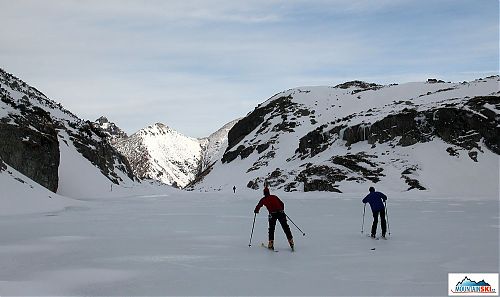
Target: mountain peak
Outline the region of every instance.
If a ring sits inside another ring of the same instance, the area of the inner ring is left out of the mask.
[[[108,139],[110,139],[110,142],[113,142],[119,139],[128,137],[127,134],[114,123],[109,121],[107,117],[103,116],[100,117],[94,121],[93,126],[97,127],[103,130],[106,134]]]

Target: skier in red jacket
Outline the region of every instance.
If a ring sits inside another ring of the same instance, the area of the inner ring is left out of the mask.
[[[270,194],[269,188],[265,187],[264,190],[264,196],[259,202],[255,208],[254,213],[259,213],[259,211],[262,206],[266,206],[269,213],[269,239],[268,248],[274,250],[274,237],[276,222],[278,220],[282,227],[288,240],[290,247],[294,250],[294,246],[293,237],[289,225],[288,226],[286,215],[284,211],[284,203],[276,196]]]

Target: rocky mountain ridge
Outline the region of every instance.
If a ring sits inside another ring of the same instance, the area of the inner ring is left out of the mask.
[[[59,181],[59,174],[58,170],[62,162],[67,162],[60,159],[60,145],[74,146],[81,156],[90,162],[112,183],[119,184],[125,179],[134,180],[135,178],[125,158],[114,150],[109,144],[102,130],[94,127],[91,122],[82,120],[64,108],[59,104],[49,99],[42,93],[6,71],[0,68],[0,157],[3,161],[34,181],[54,192],[58,191]]]
[[[266,180],[273,188],[288,191],[325,191],[340,192],[369,183],[385,182],[400,190],[425,189],[433,187],[434,181],[426,176],[430,174],[423,166],[431,156],[421,161],[414,150],[418,147],[429,151],[441,146],[439,162],[444,162],[446,158],[459,158],[462,165],[469,160],[481,168],[487,166],[481,159],[500,154],[500,130],[498,76],[462,83],[447,83],[439,81],[382,86],[358,81],[341,84],[334,87],[305,87],[292,89],[279,93],[257,107],[231,129],[228,134],[228,148],[225,152],[220,163],[215,165],[209,174],[200,177],[190,189],[219,189],[242,183],[249,188],[259,189]]]
[[[221,157],[227,145],[227,133],[234,124],[234,121],[225,125],[220,129],[212,134],[208,137],[199,139],[188,137],[161,123],[157,123],[142,129],[128,137],[115,138],[112,145],[127,158],[136,176],[141,179],[149,179],[156,180],[175,187],[183,187],[192,181],[203,171]]]

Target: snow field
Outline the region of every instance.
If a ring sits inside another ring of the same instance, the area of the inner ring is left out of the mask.
[[[258,246],[267,240],[267,211],[262,209],[256,220],[252,247],[248,247],[253,218],[253,209],[260,198],[260,192],[244,190],[235,194],[229,189],[216,193],[185,192],[172,190],[163,194],[90,200],[77,207],[71,207],[61,211],[18,215],[0,216],[0,264],[0,295],[328,295],[447,295],[448,272],[498,272],[499,229],[498,200],[494,198],[475,200],[438,197],[420,197],[417,192],[400,194],[388,193],[388,214],[391,236],[389,240],[373,240],[361,234],[363,206],[360,200],[367,194],[291,193],[276,193],[285,202],[287,215],[306,233],[305,237],[289,222],[295,238],[297,252],[290,252],[281,227],[276,228],[276,247],[279,253],[272,253]],[[367,235],[373,218],[367,205],[364,229]]]

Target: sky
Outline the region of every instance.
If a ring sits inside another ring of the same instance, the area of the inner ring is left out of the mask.
[[[216,131],[226,123],[246,115],[260,103],[279,92],[299,86],[334,85],[354,79],[384,84],[409,82],[437,78],[447,81],[463,81],[498,74],[499,68],[499,0],[296,0],[254,0],[250,1],[218,0],[133,0],[15,0],[0,0],[0,67],[20,78],[83,119],[94,120],[103,115],[130,134],[159,121],[188,136],[205,137]]]

